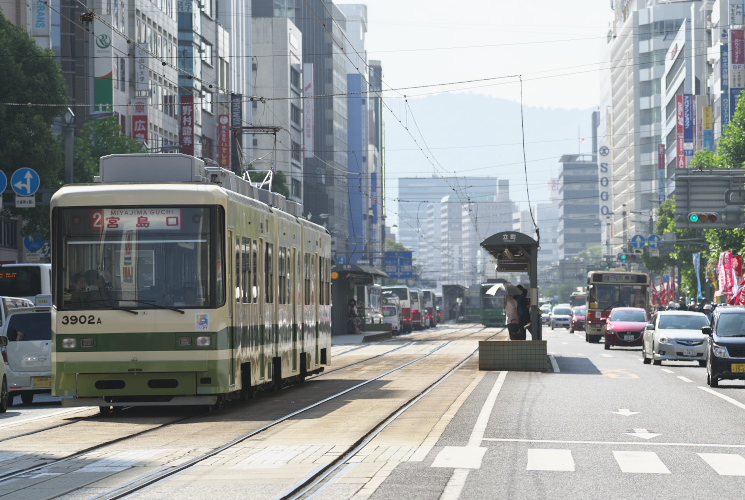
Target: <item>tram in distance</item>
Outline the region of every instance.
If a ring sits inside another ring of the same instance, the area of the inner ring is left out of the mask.
[[[480,293],[481,297],[480,306],[480,318],[481,324],[487,327],[502,327],[506,324],[505,301],[506,295],[504,291],[500,290],[493,295],[485,293],[491,288],[501,281],[502,283],[506,280],[502,280],[480,285]]]
[[[644,308],[649,314],[650,306],[649,294],[650,278],[646,273],[625,271],[625,269],[611,269],[607,271],[588,271],[587,291],[586,336],[586,342],[599,342],[603,335],[603,326],[612,309],[616,307],[629,307]]]
[[[248,399],[259,388],[280,389],[285,381],[300,381],[330,365],[331,332],[330,237],[326,229],[300,217],[300,205],[258,188],[229,171],[207,165],[200,159],[181,154],[108,155],[100,159],[100,174],[93,184],[68,185],[56,192],[51,201],[53,292],[53,396],[63,396],[63,406],[99,406],[103,412],[123,406],[218,404],[229,399]]]

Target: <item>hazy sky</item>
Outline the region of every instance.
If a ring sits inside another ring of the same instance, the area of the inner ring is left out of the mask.
[[[362,2],[368,6],[368,25],[366,45],[369,59],[382,61],[385,88],[403,89],[384,93],[387,107],[385,115],[388,216],[388,225],[397,223],[398,208],[396,202],[399,176],[464,175],[485,175],[510,179],[512,198],[527,209],[526,183],[523,170],[519,110],[502,116],[494,98],[520,102],[520,83],[514,75],[521,75],[524,106],[533,108],[525,127],[536,132],[532,135],[526,134],[526,153],[531,203],[548,200],[547,180],[558,175],[558,159],[563,153],[590,152],[590,111],[599,105],[600,71],[605,68],[604,53],[611,11],[609,0],[531,0],[519,2],[476,0],[461,3],[438,0],[369,0]],[[495,133],[497,127],[472,118],[479,109],[471,99],[476,96],[484,96],[483,109],[498,114],[517,135],[509,138]],[[537,128],[542,120],[540,108],[545,108],[545,113],[555,115],[558,108],[588,110],[571,116],[575,120],[547,130]],[[471,116],[454,116],[453,111],[458,109],[458,93],[469,93],[468,106]],[[448,107],[441,113],[426,108],[431,104]],[[443,93],[451,93],[452,99],[441,100]],[[579,144],[579,136],[587,137],[587,142]],[[453,85],[438,84],[469,81],[475,81]],[[408,132],[397,120],[410,127]],[[407,107],[403,94],[411,101]],[[418,89],[404,87],[428,86]]]
[[[519,86],[514,78],[499,78],[521,74],[524,82],[524,103],[533,106],[587,108],[595,106],[598,100],[598,69],[602,67],[602,52],[612,12],[609,0],[531,0],[518,2],[499,0],[471,0],[464,3],[438,0],[369,0],[365,2],[339,2],[344,3],[365,3],[368,8],[367,46],[370,59],[380,59],[383,63],[385,83],[395,88],[491,78],[495,80],[443,87],[402,91],[406,95],[416,96],[436,92],[459,90],[519,100]]]

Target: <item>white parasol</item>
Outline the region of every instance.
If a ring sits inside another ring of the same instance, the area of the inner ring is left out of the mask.
[[[509,296],[518,295],[522,293],[518,288],[510,283],[506,282],[496,284],[487,290],[485,293],[489,295],[495,295],[500,291]]]

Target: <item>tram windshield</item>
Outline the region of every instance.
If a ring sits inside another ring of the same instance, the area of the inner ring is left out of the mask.
[[[214,307],[224,303],[222,248],[224,239],[221,225],[217,220],[221,213],[213,207],[167,207],[137,208],[129,207],[85,208],[61,208],[55,217],[59,227],[54,236],[60,239],[55,259],[58,298],[55,303],[62,310],[91,309],[196,308]]]
[[[598,284],[590,287],[588,301],[593,309],[609,310],[615,307],[632,307],[645,308],[648,303],[648,287],[644,285]]]

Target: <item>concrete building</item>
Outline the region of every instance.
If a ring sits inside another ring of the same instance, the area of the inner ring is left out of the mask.
[[[672,144],[668,144],[665,134],[669,110],[663,101],[663,95],[667,94],[666,60],[680,30],[690,34],[697,22],[691,22],[692,14],[698,11],[705,2],[695,1],[670,2],[665,0],[630,0],[613,3],[614,13],[608,38],[609,59],[611,68],[607,82],[610,92],[603,92],[607,100],[601,104],[601,145],[603,136],[607,139],[610,152],[611,188],[612,204],[604,217],[611,216],[611,234],[606,235],[606,240],[622,234],[626,224],[626,235],[646,232],[646,228],[619,216],[621,211],[650,212],[659,198],[658,150],[660,144],[667,144],[668,159]],[[692,62],[697,58],[691,58],[690,43],[681,48],[683,59]],[[613,253],[620,251],[623,243],[617,236],[613,240]],[[691,79],[691,93],[697,93],[695,80]],[[570,255],[574,252],[569,245],[563,255]],[[674,87],[670,95],[674,95],[680,87]],[[677,68],[670,77],[675,80]]]
[[[303,155],[302,151],[303,131],[303,102],[301,98],[303,89],[302,74],[302,34],[289,18],[281,17],[258,17],[253,19],[253,53],[257,61],[252,67],[256,94],[267,99],[257,103],[255,115],[257,119],[256,126],[267,128],[264,133],[255,132],[252,136],[253,151],[255,156],[251,162],[256,170],[276,170],[285,174],[290,192],[290,199],[302,204]],[[271,133],[272,127],[277,127],[275,132]]]
[[[560,157],[559,191],[558,234],[560,258],[567,259],[576,256],[583,250],[601,244],[601,226],[599,212],[599,192],[597,158],[592,154],[573,154]]]

